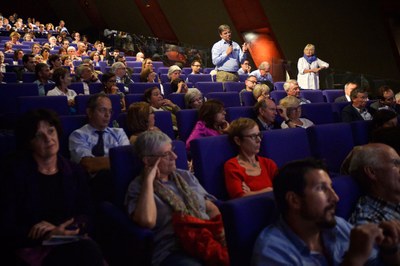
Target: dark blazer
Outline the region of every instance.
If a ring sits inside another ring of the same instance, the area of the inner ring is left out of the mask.
[[[342,115],[342,122],[349,122],[361,120],[364,120],[360,113],[359,113],[357,109],[354,108],[352,104],[347,105],[349,106],[345,106],[342,110],[341,117]]]
[[[347,98],[343,95],[343,96],[338,97],[333,101],[336,102],[348,102]]]
[[[254,119],[258,126],[260,131],[262,131],[274,129],[279,129],[281,128],[278,122],[276,121],[275,120],[272,126],[273,127],[268,128],[264,127],[264,126],[260,121],[257,116],[255,119]]]

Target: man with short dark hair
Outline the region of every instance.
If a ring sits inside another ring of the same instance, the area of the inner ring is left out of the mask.
[[[254,110],[257,115],[257,117],[255,120],[260,130],[266,130],[277,129],[281,128],[279,124],[275,119],[277,114],[277,108],[275,103],[270,99],[265,99],[265,100],[257,102],[254,107]]]
[[[37,79],[32,83],[34,83],[38,85],[38,88],[39,96],[45,96],[45,85],[48,84],[54,84],[54,83],[51,79],[52,74],[48,65],[44,63],[38,63],[35,67],[35,74]]]
[[[371,115],[366,107],[368,99],[368,94],[364,89],[360,88],[356,88],[351,91],[350,96],[351,100],[351,104],[348,105],[343,108],[341,114],[342,118],[342,122],[349,122],[363,120],[372,120],[372,115]]]
[[[16,72],[17,76],[17,80],[21,82],[23,81],[23,73],[28,72],[35,72],[35,68],[34,55],[32,54],[24,54],[22,58],[23,66],[24,67],[16,67],[14,68],[14,72]]]
[[[400,253],[397,247],[400,241],[400,223],[396,221],[386,221],[379,224],[365,224],[352,228],[352,226],[343,219],[335,216],[335,208],[339,199],[332,187],[332,183],[325,166],[318,161],[311,159],[291,162],[282,167],[273,181],[275,199],[282,215],[279,220],[262,231],[255,243],[253,257],[253,265],[362,265],[366,263],[375,265],[380,263],[381,258],[384,263],[400,264]]]
[[[373,115],[377,110],[385,109],[390,110],[397,113],[398,115],[400,112],[400,105],[397,105],[395,99],[394,93],[391,87],[385,85],[380,87],[377,92],[377,101],[373,102],[370,106],[370,109]]]
[[[246,80],[245,82],[245,86],[247,86],[239,92],[240,101],[243,106],[244,104],[243,98],[242,94],[247,91],[248,92],[253,92],[254,89],[257,83],[257,79],[256,76],[252,75],[249,75]]]
[[[196,59],[192,61],[191,66],[192,72],[189,74],[203,74],[199,71],[201,70],[201,66],[202,66],[200,61]]]
[[[359,86],[354,82],[349,82],[344,85],[344,93],[346,94],[335,99],[335,102],[351,102],[350,94],[352,90],[357,88]]]

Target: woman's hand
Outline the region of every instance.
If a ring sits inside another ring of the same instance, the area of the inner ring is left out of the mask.
[[[154,164],[155,165],[149,166],[145,166],[144,171],[144,176],[145,180],[146,180],[152,184],[156,178],[160,176],[160,174],[159,170],[158,165],[161,159],[161,157],[158,157]]]
[[[175,105],[173,102],[168,99],[163,99],[162,104],[162,106],[167,106],[174,107]]]
[[[249,193],[250,192],[252,191],[250,189],[245,182],[242,182],[242,189],[245,194]]]
[[[229,129],[230,125],[229,122],[228,122],[225,120],[224,120],[220,123],[219,128],[220,126],[220,131],[223,133],[227,133]]]
[[[71,218],[53,229],[50,233],[48,237],[49,237],[53,235],[67,235],[65,236],[75,235],[79,234],[80,230],[80,228],[72,229],[68,229],[66,228],[74,224],[74,218]]]
[[[278,105],[277,108],[279,114],[285,122],[286,121],[289,119],[289,118],[287,114],[287,109],[285,107]]]
[[[46,221],[42,221],[38,223],[33,226],[28,234],[28,237],[35,240],[38,239],[51,237],[53,235],[74,235],[78,234],[80,229],[78,228],[74,230],[70,230],[66,229],[66,227],[70,226],[74,221],[73,217],[58,226],[56,226]]]

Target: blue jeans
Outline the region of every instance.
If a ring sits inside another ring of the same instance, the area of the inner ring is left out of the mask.
[[[188,255],[181,251],[177,251],[172,253],[164,259],[160,265],[163,266],[202,266],[203,264],[200,260],[192,257]]]

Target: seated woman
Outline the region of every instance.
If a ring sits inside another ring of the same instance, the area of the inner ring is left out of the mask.
[[[253,95],[255,99],[258,102],[266,100],[264,99],[269,99],[270,97],[269,92],[270,94],[270,88],[265,84],[256,84],[253,90]]]
[[[175,222],[183,216],[190,215],[195,219],[208,220],[216,220],[220,218],[220,212],[214,203],[215,199],[212,195],[208,194],[199,183],[196,177],[188,171],[175,168],[177,156],[174,152],[170,138],[160,131],[146,131],[139,135],[135,143],[134,148],[138,156],[144,164],[143,172],[131,182],[127,192],[126,203],[129,216],[134,222],[143,227],[152,229],[154,233],[154,250],[152,260],[152,265],[203,265],[205,258],[200,256],[195,258],[187,253],[185,249],[189,246],[179,233],[181,228]],[[225,263],[218,261],[215,265],[225,265]],[[218,246],[213,246],[214,250]]]
[[[4,205],[2,209],[1,229],[1,237],[10,253],[8,255],[12,256],[16,254],[20,261],[33,265],[103,265],[102,256],[98,245],[84,234],[90,233],[92,209],[88,185],[88,177],[80,166],[72,163],[67,159],[58,154],[59,148],[59,137],[61,133],[61,124],[55,113],[49,110],[39,109],[30,111],[22,116],[18,123],[15,131],[18,154],[4,165],[3,182],[1,195]],[[65,243],[57,245],[57,238]],[[4,265],[17,265],[4,263]]]
[[[186,110],[187,109],[201,109],[199,108],[203,105],[203,101],[204,101],[202,93],[196,88],[190,88],[184,97]]]
[[[175,114],[180,110],[179,106],[175,105],[173,102],[168,99],[164,99],[163,95],[161,93],[160,89],[157,87],[154,87],[147,89],[144,94],[144,97],[146,100],[151,106],[154,111],[167,111],[171,112],[171,116],[173,125],[175,131],[177,131],[177,125],[176,116]]]
[[[172,81],[171,82],[171,91],[174,93],[187,93],[188,89],[188,87],[184,80],[180,78],[177,78]]]
[[[129,130],[132,135],[131,135],[129,140],[131,144],[134,144],[139,134],[145,131],[159,130],[155,125],[155,118],[154,111],[151,107],[149,103],[145,102],[137,102],[131,104],[128,109],[127,118],[127,126]]]
[[[176,65],[173,65],[169,67],[167,77],[168,75],[168,78],[171,83],[176,79],[180,77],[182,71],[180,67]]]
[[[48,91],[47,96],[66,96],[68,100],[68,105],[71,107],[75,105],[74,99],[77,95],[77,94],[74,90],[68,89],[68,87],[71,83],[72,77],[71,79],[70,74],[68,70],[64,68],[59,68],[55,70],[54,71],[53,76],[53,80],[55,83],[56,87],[52,90]]]
[[[199,110],[199,119],[186,142],[186,148],[189,152],[190,148],[190,142],[194,139],[201,138],[199,137],[215,136],[220,135],[226,133],[229,128],[229,123],[225,119],[225,115],[226,113],[224,109],[223,103],[219,100],[211,99],[204,103]]]
[[[126,108],[125,95],[119,89],[116,85],[116,76],[115,74],[111,72],[108,72],[102,75],[103,93],[108,94],[116,94],[120,96],[121,111],[125,112]]]
[[[228,131],[229,137],[237,146],[239,150],[239,154],[235,157],[230,159],[224,164],[225,182],[228,193],[231,198],[235,198],[253,195],[265,192],[272,191],[272,180],[278,169],[276,163],[270,159],[256,155],[259,153],[262,135],[255,121],[248,118],[239,118],[231,123]]]
[[[311,121],[305,118],[300,118],[301,114],[301,109],[300,100],[296,97],[292,96],[288,96],[280,100],[278,108],[280,114],[284,121],[281,125],[282,129],[299,127],[303,128],[307,128],[314,125],[315,124]]]

